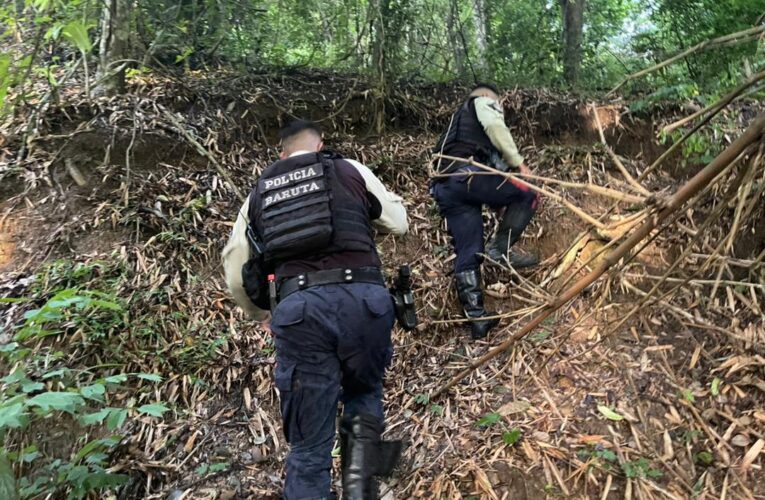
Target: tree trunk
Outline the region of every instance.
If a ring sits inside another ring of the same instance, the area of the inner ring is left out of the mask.
[[[476,46],[477,50],[476,59],[476,66],[480,77],[485,78],[488,69],[487,58],[487,16],[485,0],[474,0],[473,5],[473,18],[476,36]]]
[[[388,90],[388,77],[386,53],[385,13],[387,13],[390,0],[375,0],[372,12],[371,28],[372,34],[372,59],[371,63],[376,82],[374,124],[377,133],[383,133],[385,126],[385,101]]]
[[[100,94],[111,95],[124,92],[125,88],[125,72],[124,63],[128,56],[130,29],[130,0],[105,0],[101,18],[101,37],[99,49],[98,85],[96,91]],[[122,69],[115,72],[121,65]]]
[[[563,54],[564,76],[566,83],[571,86],[575,86],[578,82],[582,56],[582,46],[585,0],[559,0],[561,5],[563,26]]]
[[[450,3],[450,10],[447,19],[447,31],[454,58],[455,70],[459,79],[461,79],[465,74],[465,65],[464,56],[460,42],[459,27],[457,22],[457,18],[459,15],[459,8],[457,0],[452,0]]]

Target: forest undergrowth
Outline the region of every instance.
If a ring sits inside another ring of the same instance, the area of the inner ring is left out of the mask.
[[[401,86],[386,101],[386,132],[378,135],[368,117],[376,109],[363,80],[334,74],[304,71],[285,76],[199,75],[181,82],[149,76],[136,77],[128,94],[115,98],[69,99],[67,106],[20,112],[0,143],[0,345],[4,375],[0,419],[8,459],[0,465],[0,477],[16,476],[25,497],[112,494],[119,498],[279,498],[286,452],[271,375],[274,363],[273,342],[257,325],[243,318],[225,292],[219,258],[241,201],[261,170],[276,158],[276,129],[292,116],[319,120],[330,148],[367,164],[407,202],[411,232],[403,238],[383,237],[378,242],[388,276],[400,263],[412,264],[421,326],[414,332],[395,331],[395,357],[386,381],[387,434],[408,442],[401,464],[386,485],[387,498],[722,498],[763,498],[761,451],[765,445],[765,328],[762,309],[765,286],[762,142],[746,152],[674,219],[664,222],[634,258],[626,259],[506,353],[485,364],[442,397],[429,396],[468,363],[513,333],[571,282],[603,259],[603,252],[651,214],[650,205],[679,186],[738,136],[763,105],[742,99],[655,170],[646,169],[681,135],[661,129],[688,113],[679,105],[646,105],[638,112],[620,100],[593,104],[563,93],[515,89],[502,98],[512,130],[547,196],[522,246],[541,255],[542,266],[526,274],[486,262],[489,304],[503,316],[502,326],[485,342],[470,342],[451,284],[452,255],[447,232],[428,193],[430,150],[464,90],[448,85]]]

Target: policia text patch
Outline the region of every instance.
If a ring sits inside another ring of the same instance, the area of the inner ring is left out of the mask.
[[[323,177],[324,173],[324,167],[321,163],[317,163],[288,172],[284,174],[263,179],[262,186],[262,192],[266,192],[272,190],[289,186],[311,179],[318,177]]]
[[[325,184],[323,179],[319,179],[317,180],[311,181],[276,191],[270,193],[263,198],[263,210],[277,203],[301,197],[316,192],[325,190]]]

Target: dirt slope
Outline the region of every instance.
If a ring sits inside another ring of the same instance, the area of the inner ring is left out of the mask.
[[[735,296],[730,314],[708,317],[694,308],[707,288],[694,284],[687,295],[645,310],[616,333],[608,329],[650,284],[644,272],[666,267],[676,253],[672,238],[658,238],[633,265],[634,278],[617,275],[587,291],[514,349],[467,378],[447,397],[431,402],[425,396],[468,362],[511,333],[560,286],[550,275],[585,224],[555,201],[547,199],[522,246],[539,252],[544,265],[523,277],[496,267],[487,272],[491,307],[509,315],[488,342],[470,342],[459,317],[450,283],[451,257],[446,231],[427,192],[429,151],[459,92],[453,88],[408,89],[391,102],[391,129],[379,138],[366,127],[371,106],[364,94],[339,78],[321,89],[292,80],[197,81],[193,89],[168,89],[165,82],[145,82],[129,97],[49,111],[26,159],[0,173],[0,297],[38,293],[38,300],[57,287],[72,286],[72,264],[44,265],[61,258],[87,266],[89,273],[74,284],[109,290],[128,304],[126,328],[75,349],[66,335],[51,341],[81,363],[99,360],[120,365],[119,371],[160,372],[166,379],[157,395],[176,410],[163,420],[135,416],[114,460],[134,480],[121,496],[128,498],[278,498],[286,449],[270,375],[274,362],[272,342],[229,301],[220,276],[219,254],[240,204],[212,164],[176,131],[166,114],[172,112],[247,192],[258,171],[275,157],[275,128],[292,115],[326,118],[327,145],[367,164],[406,199],[412,231],[404,238],[383,237],[379,243],[387,271],[406,261],[415,269],[421,328],[412,334],[395,331],[396,355],[385,387],[389,434],[409,442],[401,467],[387,485],[393,498],[433,498],[674,497],[765,494],[757,479],[761,458],[749,473],[732,468],[764,433],[762,343],[765,339],[755,294],[748,307]],[[612,182],[617,174],[598,142],[597,130],[585,104],[571,97],[535,92],[508,94],[505,106],[524,153],[540,175],[577,182]],[[663,151],[653,140],[655,127],[651,119],[622,116],[622,107],[601,108],[607,139],[618,153],[643,166]],[[598,214],[608,203],[593,196],[564,190],[581,208]],[[1,326],[9,330],[26,306],[6,305]],[[664,174],[648,179],[649,187],[673,186],[677,181]],[[11,159],[17,151],[19,136],[12,135],[2,154]],[[223,471],[208,473],[199,467],[226,463]],[[716,377],[724,382],[716,396],[709,388]]]

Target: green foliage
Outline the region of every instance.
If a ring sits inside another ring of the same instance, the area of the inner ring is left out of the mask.
[[[206,476],[204,475],[222,472],[228,470],[230,466],[230,464],[226,462],[221,463],[209,464],[202,464],[196,469],[196,473],[201,476]]]
[[[624,417],[616,412],[611,408],[607,406],[603,405],[598,405],[598,411],[604,416],[610,420],[615,421],[620,421],[624,419]]]
[[[423,405],[425,405],[429,403],[429,395],[427,394],[417,394],[415,397],[415,403]]]
[[[616,464],[618,461],[618,457],[614,452],[599,445],[595,447],[583,449],[577,452],[577,456],[582,460],[588,462],[588,468],[598,467],[604,470],[610,470],[611,466]]]
[[[518,428],[513,428],[512,430],[503,432],[502,439],[505,444],[510,446],[514,445],[519,442],[522,436],[522,430]]]
[[[476,424],[479,427],[487,427],[491,426],[500,422],[502,418],[500,414],[495,412],[491,412],[483,416]]]
[[[622,470],[627,478],[659,478],[663,476],[663,474],[660,470],[652,468],[649,461],[644,458],[639,458],[639,459],[622,463],[621,466]]]
[[[713,396],[717,396],[721,393],[719,389],[722,382],[721,378],[715,377],[712,382],[710,387],[711,393]]]
[[[14,342],[4,345],[0,352],[4,364],[11,367],[10,373],[0,380],[0,440],[6,453],[0,459],[0,490],[12,488],[13,492],[0,498],[55,496],[65,493],[70,498],[83,498],[95,492],[112,491],[127,481],[127,476],[107,472],[110,455],[123,438],[119,435],[83,442],[86,436],[102,434],[99,427],[111,433],[122,431],[130,415],[160,417],[170,409],[160,402],[136,407],[135,401],[142,399],[139,391],[130,398],[113,396],[136,389],[122,385],[132,381],[136,384],[153,384],[163,381],[162,377],[154,373],[99,373],[111,366],[102,364],[93,368],[69,368],[65,354],[54,347],[57,340],[74,331],[81,334],[81,343],[104,338],[115,328],[124,328],[126,311],[120,300],[111,293],[78,287],[78,281],[89,280],[99,273],[109,274],[110,269],[100,265],[82,266],[59,262],[44,270],[38,278],[38,294],[49,296],[39,308],[27,310],[15,330]],[[66,428],[70,444],[52,446],[47,443],[48,431]],[[65,283],[67,288],[46,292],[47,287]],[[129,401],[126,407],[113,406],[108,401]],[[3,460],[10,462],[11,475],[9,480]],[[22,303],[37,300],[32,297],[24,300],[4,301]],[[17,481],[12,472],[14,468],[22,473]],[[68,456],[71,447],[78,451]]]
[[[69,41],[83,54],[88,54],[92,49],[92,45],[88,33],[89,26],[87,26],[83,23],[79,21],[73,21],[65,25],[61,30],[61,32],[65,38]]]
[[[223,66],[244,71],[276,69],[326,68],[364,74],[377,78],[383,75],[391,89],[397,80],[454,81],[492,80],[504,86],[564,86],[563,16],[560,2],[444,0],[341,0],[290,2],[267,0],[255,3],[244,0],[197,0],[193,2],[158,0],[131,3],[128,30],[138,34],[131,51],[139,61],[151,50],[146,60],[187,71]],[[738,0],[589,0],[585,5],[579,86],[588,91],[608,89],[631,73],[646,68],[701,41],[751,27],[765,8],[762,0]],[[762,44],[754,41],[695,54],[629,85],[626,89],[642,94],[636,108],[667,99],[691,98],[695,87],[702,93],[731,87],[746,75],[765,67]],[[101,3],[78,0],[37,0],[26,3],[21,20],[39,29],[49,49],[56,50],[67,44],[76,48],[86,61],[94,49],[91,36],[102,12]],[[0,55],[0,98],[29,77],[44,78],[53,89],[59,84],[59,76],[74,63],[73,58],[43,58],[30,47],[14,48]],[[11,41],[18,26],[16,9],[0,7],[0,23],[7,27],[5,38]],[[127,69],[131,80],[154,69],[138,63]]]
[[[699,464],[705,466],[711,466],[714,460],[714,457],[712,453],[708,451],[703,451],[695,454],[694,458],[695,462]]]

